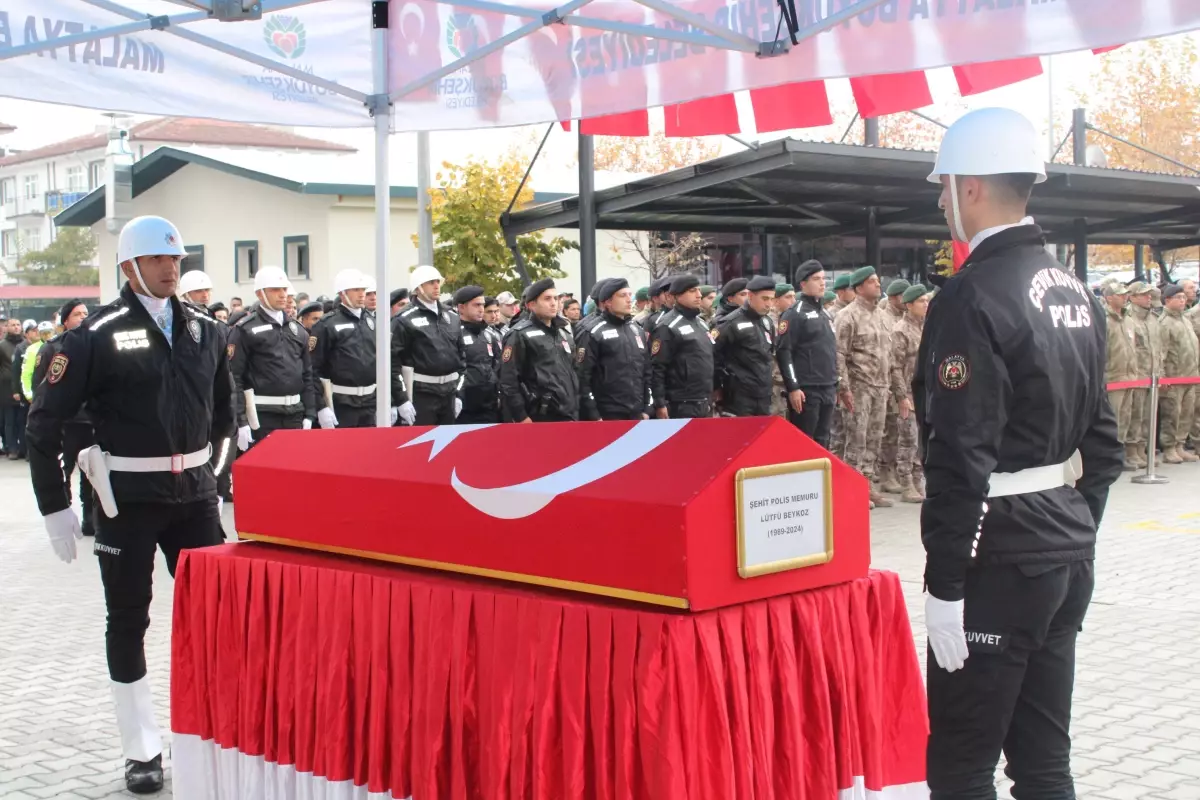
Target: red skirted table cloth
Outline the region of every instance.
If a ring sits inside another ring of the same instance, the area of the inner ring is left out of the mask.
[[[258,544],[243,543],[183,553],[177,572],[173,626],[171,700],[173,781],[177,800],[407,798],[418,800],[822,800],[926,798],[924,754],[928,729],[921,676],[898,577],[883,571],[850,583],[712,611],[691,614]]]

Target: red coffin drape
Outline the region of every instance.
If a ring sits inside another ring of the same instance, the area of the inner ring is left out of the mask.
[[[361,787],[415,800],[450,798],[642,799],[731,798],[826,800],[841,797],[916,797],[924,795],[925,700],[912,636],[897,575],[880,571],[848,584],[700,614],[672,612],[255,544],[239,544],[184,553],[177,572],[172,651],[172,717],[175,797],[282,795],[306,780],[320,781],[322,794],[293,789],[303,796],[339,796],[329,786]],[[284,786],[265,787],[254,771],[281,766],[290,772]]]

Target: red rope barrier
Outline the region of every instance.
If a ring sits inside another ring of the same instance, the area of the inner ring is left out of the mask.
[[[1115,391],[1124,389],[1139,388],[1149,388],[1151,384],[1150,378],[1130,381],[1125,381],[1109,383],[1106,387],[1108,391]],[[1178,377],[1168,378],[1164,377],[1159,379],[1159,386],[1178,385],[1200,385],[1200,377]]]

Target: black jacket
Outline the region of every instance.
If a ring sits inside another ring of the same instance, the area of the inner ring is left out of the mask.
[[[31,343],[23,337],[21,342],[15,347],[13,355],[10,373],[10,377],[12,385],[12,394],[20,395],[18,403],[22,405],[27,405],[22,388],[21,373],[22,373],[24,357]]]
[[[711,324],[714,329],[719,328],[727,316],[739,310],[741,306],[729,302],[724,298],[722,298],[713,316]]]
[[[402,378],[401,367],[411,368],[415,373],[437,377],[464,372],[464,361],[461,320],[458,315],[449,311],[433,312],[416,298],[391,320],[391,339],[392,405],[399,406],[410,400],[408,392],[413,387],[405,387]],[[447,394],[455,392],[457,381],[444,384],[427,384],[422,388],[441,389]]]
[[[528,417],[568,417],[577,420],[579,405],[578,381],[574,366],[573,342],[564,319],[556,317],[549,326],[535,317],[523,319],[512,327],[504,341],[500,374],[501,403],[507,421],[522,422]]]
[[[313,374],[316,380],[329,380],[332,384],[347,387],[368,387],[376,384],[376,349],[374,316],[364,312],[357,317],[340,302],[333,311],[323,317],[312,329],[308,342]],[[353,408],[366,408],[375,406],[375,392],[359,395],[333,394],[337,402]],[[318,384],[317,409],[326,407],[323,387]]]
[[[946,601],[962,599],[967,570],[978,563],[1053,563],[1091,559],[1110,484],[1121,474],[1123,455],[1105,385],[1106,317],[1096,298],[1045,251],[1042,230],[1035,225],[1021,225],[986,238],[933,300],[926,319],[913,385],[927,484],[927,498],[922,509],[922,537],[927,553],[926,582],[931,595]],[[1034,493],[988,498],[990,475],[1064,463],[1077,449],[1082,455],[1083,476],[1075,485]]]
[[[31,382],[35,399],[42,388],[42,384],[46,377],[49,366],[53,361],[55,355],[61,351],[62,345],[66,332],[62,332],[44,343],[37,353],[37,362],[34,369]],[[85,404],[80,409],[73,418],[66,422],[76,424],[91,425],[91,420]]]
[[[750,400],[770,399],[772,391],[775,339],[775,329],[770,317],[757,314],[746,306],[726,316],[717,331],[713,352],[716,383],[722,391],[722,405],[731,412],[739,415],[750,413],[739,404],[739,398]]]
[[[285,319],[281,326],[259,305],[253,312],[242,317],[230,330],[227,339],[227,350],[235,391],[236,422],[239,427],[247,426],[244,390],[251,389],[259,396],[300,396],[300,403],[269,407],[269,412],[294,415],[300,414],[313,421],[316,417],[316,391],[309,351],[309,334],[297,321]]]
[[[679,308],[671,310],[659,323],[651,340],[652,377],[651,382],[654,408],[668,408],[671,403],[711,401],[714,384],[714,364],[713,345],[709,328],[697,310]]]
[[[661,308],[648,316],[642,321],[642,326],[646,333],[648,338],[653,337],[654,332],[657,327],[663,320],[673,309]]]
[[[463,414],[476,415],[497,412],[499,402],[499,375],[501,362],[502,344],[500,336],[483,322],[463,322],[462,323],[462,340],[465,366],[458,393],[463,405]]]
[[[129,457],[162,457],[195,452],[230,436],[234,429],[232,386],[222,334],[212,321],[189,311],[172,297],[173,316],[171,345],[126,283],[119,299],[90,315],[81,326],[65,335],[29,414],[26,436],[34,490],[43,516],[70,507],[59,458],[63,444],[63,427],[86,402],[95,425],[96,441],[110,455]],[[183,503],[215,497],[216,485],[212,467],[207,464],[177,474],[111,472],[111,484],[118,506],[123,502]]]
[[[580,418],[586,420],[615,419],[635,419],[649,412],[652,402],[650,391],[650,362],[647,356],[647,335],[639,324],[605,312],[590,326],[578,329],[576,337],[576,357],[580,397]]]
[[[800,301],[784,313],[778,325],[776,355],[781,374],[788,392],[806,388],[833,387],[837,384],[836,341],[831,317],[823,308],[822,298],[802,296]]]
[[[25,340],[20,334],[5,334],[0,340],[0,408],[14,405],[18,402],[13,398],[14,394],[19,393],[19,384],[13,382],[13,363],[16,350]]]

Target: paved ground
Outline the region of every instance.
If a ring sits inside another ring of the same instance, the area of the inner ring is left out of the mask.
[[[1115,488],[1101,535],[1097,589],[1080,645],[1074,723],[1077,794],[1088,800],[1200,800],[1200,580],[1196,579],[1200,555],[1200,465],[1185,464],[1162,471],[1173,481],[1167,486],[1137,486],[1123,478]],[[88,555],[69,567],[58,562],[50,549],[34,505],[24,462],[0,461],[0,800],[124,797],[119,742],[115,734],[104,656],[104,612],[96,561]],[[919,650],[925,652],[920,586],[923,557],[917,533],[917,506],[903,506],[873,512],[874,565],[899,571],[903,579]],[[167,727],[171,582],[160,558],[147,652],[162,724]]]

